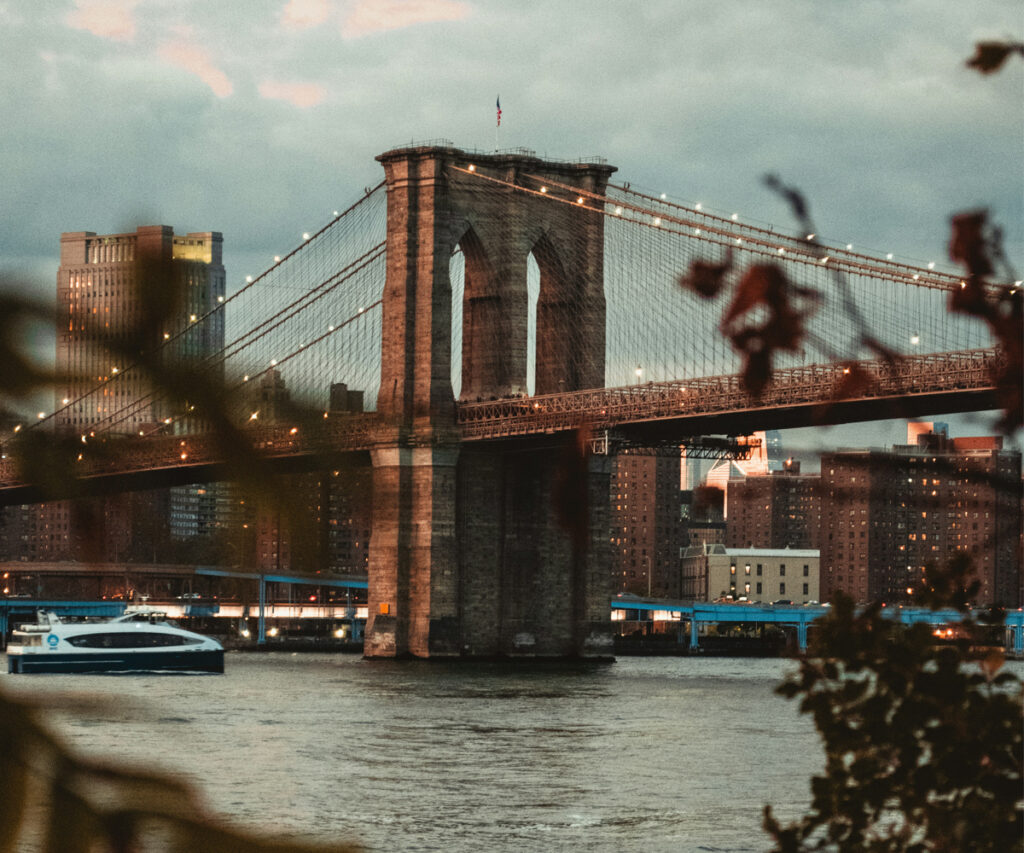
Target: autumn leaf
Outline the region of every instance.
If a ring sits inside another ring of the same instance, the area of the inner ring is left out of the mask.
[[[987,212],[982,210],[956,214],[951,219],[952,233],[949,245],[949,257],[955,262],[963,264],[973,276],[990,275],[993,271],[985,231]]]
[[[696,516],[721,516],[724,511],[724,492],[721,488],[703,485],[696,488],[693,494],[693,511]]]
[[[993,648],[979,661],[979,666],[987,681],[991,681],[1002,667],[1005,661],[1005,655],[1001,649]]]
[[[829,401],[816,408],[813,414],[814,423],[825,423],[829,421],[834,404],[840,401],[860,398],[871,392],[875,384],[875,377],[870,373],[855,363],[851,363],[843,365],[843,372],[833,392]]]
[[[1018,53],[1024,56],[1024,44],[1020,43],[1000,42],[989,41],[975,43],[975,54],[965,62],[968,68],[972,68],[983,74],[989,74],[997,71],[1011,54]]]
[[[690,290],[705,298],[712,298],[718,295],[724,285],[725,277],[732,265],[731,252],[728,252],[723,263],[715,264],[700,260],[692,261],[689,272],[679,277],[678,282],[681,288]]]
[[[952,232],[949,249],[951,258],[967,267],[969,274],[962,286],[951,293],[949,307],[952,312],[977,317],[986,323],[993,338],[999,348],[1001,357],[991,372],[999,406],[1003,411],[1000,428],[1010,433],[1024,424],[1024,312],[1021,291],[1015,286],[995,286],[987,283],[986,278],[994,273],[997,259],[1002,257],[1000,231],[987,227],[986,211],[973,211],[952,216]]]
[[[810,311],[798,309],[790,297],[796,295],[809,305],[817,305],[817,294],[804,288],[794,288],[781,269],[774,265],[756,265],[749,268],[737,286],[731,304],[723,315],[721,329],[744,359],[741,373],[744,389],[755,399],[759,398],[770,381],[775,350],[798,351],[806,334],[804,322]],[[762,323],[749,319],[750,315],[763,317]]]
[[[770,382],[772,370],[772,365],[769,351],[759,350],[746,354],[741,374],[743,386],[748,395],[755,400],[759,399]]]
[[[768,307],[777,309],[785,299],[786,278],[780,269],[773,265],[756,265],[749,268],[738,284],[731,303],[722,318],[722,325],[726,326],[734,320],[762,304]]]

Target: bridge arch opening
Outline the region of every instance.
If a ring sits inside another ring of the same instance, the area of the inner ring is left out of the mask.
[[[540,267],[532,250],[527,257],[527,339],[526,366],[526,387],[528,395],[533,396],[536,392],[536,370],[537,312],[541,283]]]
[[[579,346],[576,324],[579,299],[556,248],[548,234],[542,234],[534,244],[529,256],[536,269],[535,290],[531,290],[529,276],[527,283],[532,330],[527,359],[533,363],[531,393],[548,394],[577,389],[579,384],[578,372],[576,368]]]
[[[451,285],[450,375],[453,395],[455,399],[460,399],[462,376],[463,303],[465,288],[465,259],[461,249],[457,244],[453,249],[449,262],[449,274]]]
[[[451,377],[453,393],[456,399],[475,399],[500,380],[504,346],[495,346],[494,331],[503,327],[504,302],[495,279],[494,271],[480,237],[470,225],[453,247],[449,262],[449,275],[451,283]]]

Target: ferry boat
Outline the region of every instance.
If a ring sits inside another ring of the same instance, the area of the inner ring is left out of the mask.
[[[144,606],[131,608],[122,616],[107,620],[75,621],[61,618],[53,612],[39,612],[36,623],[18,625],[13,632],[7,650],[9,673],[53,673],[159,671],[224,672],[224,652],[220,642],[179,627],[168,620],[164,612]]]

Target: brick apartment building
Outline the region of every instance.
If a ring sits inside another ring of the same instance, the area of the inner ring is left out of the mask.
[[[729,513],[726,523],[725,544],[731,548],[761,547],[775,549],[795,548],[804,549],[818,549],[821,517],[820,475],[802,475],[799,461],[787,459],[782,469],[758,476],[730,479],[727,484]]]
[[[680,455],[678,447],[657,451],[626,449],[617,455],[613,463],[610,484],[610,514],[613,591],[667,597],[676,595],[679,555],[684,542],[680,514]]]
[[[929,565],[940,565],[958,551],[968,554],[981,584],[977,604],[1020,605],[1021,453],[1004,450],[1001,437],[948,438],[943,432],[913,435],[917,443],[894,446],[890,452],[866,449],[824,454],[821,459],[821,580],[823,601],[841,589],[858,601],[913,602]]]

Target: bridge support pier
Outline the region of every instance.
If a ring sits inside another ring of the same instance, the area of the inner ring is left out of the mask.
[[[555,500],[562,500],[562,450],[534,450],[527,453],[474,448],[385,448],[374,451],[374,520],[364,654],[369,657],[612,657],[609,605],[611,587],[607,537],[610,460],[600,456],[589,457],[581,486],[587,493],[574,496],[587,506],[585,537],[576,544],[560,522]]]
[[[418,147],[389,151],[378,158],[384,167],[388,194],[387,269],[383,300],[381,381],[376,410],[390,425],[373,452],[374,480],[367,623],[364,647],[366,656],[611,656],[610,581],[608,534],[609,466],[605,458],[591,457],[586,470],[570,466],[572,495],[564,495],[565,449],[539,439],[514,439],[482,449],[462,441],[456,426],[451,364],[452,306],[451,257],[460,250],[464,257],[462,396],[495,398],[524,393],[528,383],[528,257],[532,251],[540,272],[535,351],[537,393],[599,387],[604,377],[603,216],[583,197],[569,205],[514,190],[518,182],[540,178],[600,197],[614,168],[601,164],[559,164],[521,155],[472,155],[447,147]],[[576,517],[574,537],[560,525],[558,504]]]
[[[610,461],[604,456],[589,456],[578,489],[576,510],[586,503],[586,516],[578,521],[585,526],[576,542],[561,521],[558,503],[567,500],[563,485],[565,449],[503,451],[464,448],[459,471],[458,531],[462,569],[461,602],[464,653],[475,656],[611,658],[612,654],[610,615],[606,604],[612,594],[607,536]]]
[[[455,494],[457,446],[393,447],[374,450],[374,513],[371,543],[367,622],[363,653],[370,657],[394,657],[398,656],[439,657],[458,655],[461,650],[457,602],[458,576],[455,535]]]

